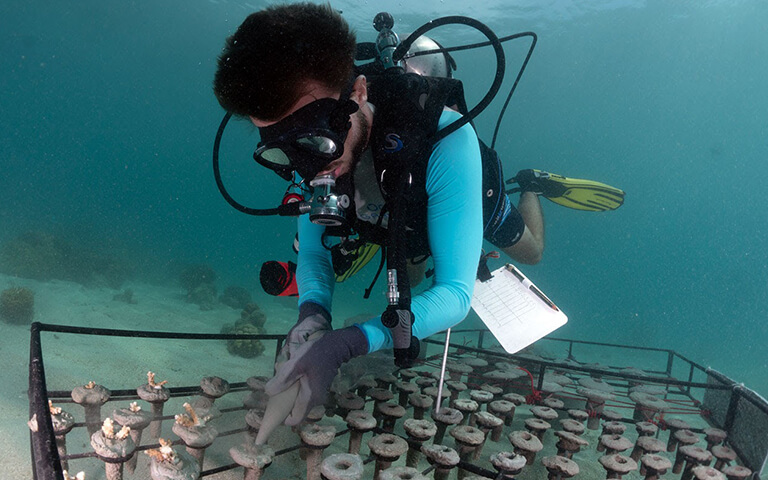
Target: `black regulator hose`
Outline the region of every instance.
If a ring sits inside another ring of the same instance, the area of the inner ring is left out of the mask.
[[[239,211],[250,215],[259,216],[268,216],[272,215],[289,216],[296,216],[300,214],[300,208],[304,202],[295,202],[286,204],[275,208],[263,209],[257,209],[244,206],[238,202],[229,194],[224,185],[221,176],[219,164],[219,154],[221,139],[228,122],[232,116],[232,112],[227,112],[224,116],[217,131],[213,148],[213,171],[216,184],[221,194],[228,203],[234,208]]]
[[[431,21],[418,28],[396,48],[393,54],[393,60],[399,62],[406,54],[415,40],[434,28],[449,24],[458,24],[470,26],[484,34],[494,49],[497,61],[496,73],[492,84],[486,94],[477,105],[470,110],[468,114],[450,124],[436,133],[431,140],[435,142],[439,141],[473,120],[490,104],[498,92],[503,82],[506,66],[504,50],[499,39],[491,29],[481,22],[472,18],[463,16],[446,16]]]
[[[494,150],[501,123],[511,99],[516,89],[528,63],[531,57],[537,42],[537,35],[533,32],[523,32],[499,39],[502,41],[511,40],[516,38],[520,38],[524,36],[530,36],[532,40],[529,49],[516,78],[506,98],[503,106],[500,112],[495,126],[490,148]]]
[[[499,129],[507,108],[531,57],[537,43],[537,35],[533,32],[528,31],[506,36],[497,39],[501,43],[524,37],[531,37],[531,43],[525,58],[519,70],[513,85],[510,90],[507,96],[497,119],[491,144],[492,150],[495,146]],[[436,53],[449,53],[459,51],[468,50],[493,45],[492,41],[476,43],[453,47],[441,48],[415,52],[409,55],[412,57],[435,54]]]
[[[494,81],[485,96],[462,118],[453,122],[435,134],[432,140],[436,142],[457,130],[477,117],[494,99],[502,85],[506,66],[504,50],[501,44],[506,41],[527,36],[532,37],[532,43],[499,115],[494,131],[491,148],[494,148],[503,117],[536,45],[538,36],[532,32],[524,32],[499,38],[488,26],[472,18],[463,16],[447,16],[430,21],[417,29],[395,49],[392,56],[395,61],[401,61],[416,39],[432,29],[449,24],[461,24],[475,28],[487,37],[489,41],[466,45],[415,52],[412,56],[427,55],[440,52],[451,52],[471,49],[492,45],[498,61]],[[222,135],[232,115],[228,111],[222,119],[215,138],[213,150],[213,167],[216,184],[224,199],[236,210],[253,216],[268,216],[272,215],[289,216],[298,216],[307,207],[305,202],[288,203],[275,208],[261,209],[246,207],[238,202],[227,192],[221,177],[219,163],[219,152]]]

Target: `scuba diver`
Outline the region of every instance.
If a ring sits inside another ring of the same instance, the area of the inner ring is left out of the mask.
[[[245,213],[298,215],[298,257],[295,266],[278,264],[274,272],[287,278],[295,273],[299,309],[297,322],[288,333],[265,391],[272,397],[265,416],[265,423],[272,409],[285,411],[280,420],[291,426],[302,421],[311,408],[322,403],[339,368],[350,359],[392,347],[396,366],[409,367],[418,354],[419,340],[456,325],[468,315],[484,237],[521,262],[536,263],[543,249],[543,224],[538,194],[547,195],[549,174],[524,170],[515,178],[523,193],[518,210],[512,207],[505,192],[497,155],[479,140],[470,122],[480,110],[466,108],[460,82],[405,71],[390,16],[373,21],[379,33],[375,47],[379,61],[376,68],[364,69],[354,63],[361,49],[344,18],[328,5],[303,3],[268,7],[247,17],[225,44],[214,79],[214,94],[227,113],[246,119],[258,128],[261,137],[253,159],[290,183],[288,200],[276,209],[260,211],[236,205],[225,192],[218,174],[218,143],[227,118],[222,122],[214,149],[214,166],[220,191],[229,202]],[[333,292],[344,253],[355,252],[365,245],[380,245],[386,265],[388,307],[381,315],[355,325],[334,330],[331,325]],[[421,279],[427,257],[432,261],[431,286],[412,296],[410,286]],[[263,427],[255,443],[263,443],[271,429]],[[488,95],[491,100],[502,80],[498,75]],[[496,38],[497,59],[504,57]],[[490,155],[496,162],[483,162]]]
[[[495,151],[481,142],[481,152],[483,168],[483,214],[484,238],[516,262],[533,265],[541,260],[544,249],[544,223],[542,209],[538,197],[542,196],[562,206],[585,211],[604,211],[616,209],[623,204],[624,192],[608,185],[590,180],[569,178],[535,169],[523,169],[505,183],[519,184],[516,188],[504,191],[501,184],[503,176],[501,160]],[[430,77],[452,78],[456,65],[455,60],[447,53],[439,51],[443,47],[423,34],[412,43],[404,62],[404,71]],[[351,247],[338,245],[331,249],[336,282],[341,283],[358,273],[380,251],[377,244],[357,241]],[[263,263],[260,270],[260,282],[264,291],[272,296],[299,296],[296,278],[296,262],[271,260]],[[411,283],[413,287],[420,282],[425,272],[428,278],[433,271],[423,272],[411,265]],[[517,207],[512,204],[507,194],[521,193]],[[298,253],[299,240],[297,234],[293,243],[294,253]],[[485,255],[481,260],[481,269],[485,267]],[[371,286],[366,290],[365,299],[370,295]],[[289,193],[287,199],[293,201],[294,195]],[[428,54],[415,56],[420,51]]]

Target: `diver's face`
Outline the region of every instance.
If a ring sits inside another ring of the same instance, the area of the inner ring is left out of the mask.
[[[344,152],[341,157],[329,163],[318,175],[327,174],[333,174],[336,179],[351,171],[354,165],[358,161],[368,142],[372,113],[367,104],[367,84],[364,76],[359,76],[355,81],[350,98],[357,103],[360,109],[349,117],[351,125],[344,143]],[[339,99],[341,93],[332,91],[315,81],[309,80],[307,84],[306,92],[284,116],[276,120],[266,121],[251,116],[252,123],[257,127],[264,127],[272,125],[312,102],[324,98],[330,98]]]
[[[368,138],[370,130],[368,119],[362,111],[359,110],[350,116],[351,125],[346,139],[344,143],[344,152],[341,157],[329,163],[318,175],[333,174],[334,178],[338,178],[343,175],[349,173],[360,158],[368,142]]]

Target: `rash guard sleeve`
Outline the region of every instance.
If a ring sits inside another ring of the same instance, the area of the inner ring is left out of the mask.
[[[297,269],[297,281],[299,296],[299,305],[308,302],[316,303],[330,313],[335,283],[335,279],[330,251],[323,244],[323,235],[325,227],[311,223],[308,215],[300,215],[298,221],[298,232],[300,245],[298,254]]]
[[[482,173],[480,152],[476,134],[470,125],[466,125],[437,143],[434,148],[428,163],[426,188],[428,200],[427,216],[429,243],[434,264],[434,274],[432,286],[411,299],[414,319],[413,333],[419,340],[451,327],[463,320],[469,311],[482,244]],[[359,325],[368,339],[370,352],[392,347],[391,331],[382,325],[380,316]],[[445,110],[438,126],[442,128],[458,118],[458,113]]]

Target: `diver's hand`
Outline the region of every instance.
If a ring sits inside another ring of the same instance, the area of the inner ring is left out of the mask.
[[[286,425],[293,426],[299,424],[313,407],[323,403],[333,380],[342,364],[355,357],[368,353],[368,341],[361,329],[355,326],[351,326],[334,331],[330,331],[319,337],[310,339],[293,350],[289,359],[280,365],[274,378],[266,384],[265,392],[271,397],[284,391],[299,381],[299,392],[290,414],[285,421]]]
[[[315,339],[332,330],[330,314],[323,308],[317,304],[312,302],[305,302],[300,306],[299,317],[298,321],[288,333],[286,337],[285,342],[277,358],[276,364],[279,365],[290,359],[294,351],[310,339]]]

